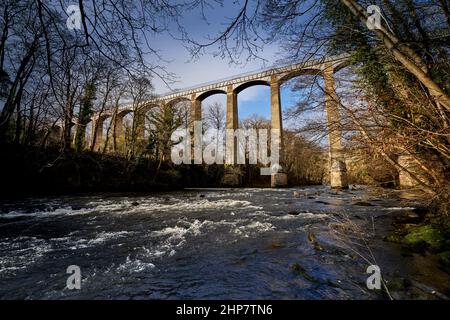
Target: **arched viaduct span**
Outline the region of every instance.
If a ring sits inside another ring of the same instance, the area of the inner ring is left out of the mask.
[[[292,78],[302,75],[318,75],[323,77],[325,85],[327,123],[328,127],[329,148],[330,182],[333,188],[347,188],[348,186],[344,157],[341,140],[342,133],[339,124],[338,98],[336,94],[333,74],[348,64],[348,55],[342,55],[318,60],[267,69],[222,80],[165,94],[145,103],[137,109],[132,119],[138,123],[144,123],[135,119],[143,119],[145,113],[152,108],[157,107],[162,108],[166,105],[177,103],[181,101],[191,101],[191,122],[202,120],[201,104],[203,100],[212,95],[220,93],[227,95],[226,116],[226,164],[235,165],[236,142],[233,135],[229,135],[230,129],[234,130],[238,129],[238,103],[237,97],[238,93],[247,88],[256,85],[267,85],[270,89],[271,129],[279,129],[281,133],[283,127],[280,94],[280,86]],[[122,123],[125,115],[134,112],[130,106],[123,105],[115,115],[111,112],[94,115],[92,120],[94,133],[93,131],[91,144],[94,144],[94,150],[101,150],[104,144],[103,129],[103,124],[105,120],[111,117],[115,137],[120,137],[124,135]],[[284,184],[284,179],[278,180],[272,176],[272,186],[280,186]]]

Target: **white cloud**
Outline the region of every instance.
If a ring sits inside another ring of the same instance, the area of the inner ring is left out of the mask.
[[[246,89],[240,93],[239,93],[238,97],[239,101],[243,102],[252,101],[258,101],[268,93],[269,88],[265,86],[254,86]]]

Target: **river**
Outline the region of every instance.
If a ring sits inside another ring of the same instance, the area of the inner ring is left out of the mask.
[[[388,299],[389,295],[366,288],[366,269],[371,262],[379,265],[384,278],[391,283],[409,281],[409,286],[389,293],[394,299],[420,298],[436,298],[436,292],[448,292],[450,285],[449,276],[440,270],[435,261],[422,255],[403,254],[401,247],[381,240],[392,230],[392,217],[411,212],[419,202],[414,196],[392,191],[385,196],[363,186],[351,191],[339,192],[321,186],[315,187],[288,189],[249,189],[189,190],[177,192],[149,194],[103,194],[12,200],[1,200],[0,205],[0,299]],[[81,290],[66,289],[67,266],[78,265],[81,271]],[[361,230],[363,235],[358,238],[355,228]]]

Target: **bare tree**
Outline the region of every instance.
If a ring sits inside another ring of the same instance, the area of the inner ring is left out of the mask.
[[[129,135],[127,136],[128,150],[128,155],[131,157],[136,156],[138,139],[144,135],[144,116],[140,114],[140,110],[143,106],[143,105],[154,97],[153,86],[150,80],[144,76],[140,75],[130,77],[126,88],[126,94],[129,99],[131,104],[131,108],[133,115],[133,120],[129,129]]]
[[[223,105],[218,102],[215,102],[214,104],[208,105],[206,111],[205,116],[204,118],[207,126],[216,130],[217,130],[218,133],[223,131],[225,127],[225,110],[223,106]]]

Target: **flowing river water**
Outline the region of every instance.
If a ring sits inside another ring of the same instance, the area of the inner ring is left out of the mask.
[[[410,213],[419,202],[416,198],[395,191],[381,197],[365,186],[352,191],[336,192],[321,186],[295,189],[257,189],[193,190],[156,194],[102,194],[4,201],[0,201],[0,299],[387,299],[388,295],[366,289],[366,269],[375,259],[385,279],[391,284],[408,281],[410,286],[389,292],[393,298],[440,298],[440,293],[450,291],[449,275],[441,271],[433,259],[422,255],[403,254],[400,246],[381,240],[392,230],[392,217]],[[67,269],[70,265],[80,266],[82,279],[80,291],[66,289]],[[359,228],[363,235],[359,240],[353,228]]]

